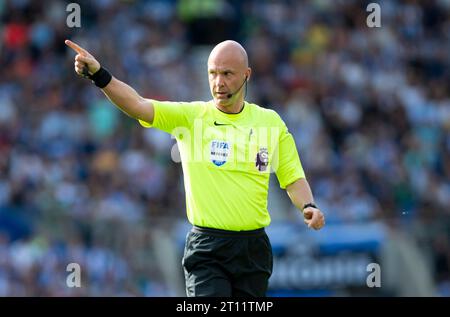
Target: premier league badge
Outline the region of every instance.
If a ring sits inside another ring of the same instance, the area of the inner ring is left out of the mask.
[[[213,140],[211,143],[210,154],[210,158],[213,163],[217,166],[221,166],[226,163],[230,152],[230,145],[228,142],[224,141]]]
[[[255,166],[257,167],[260,172],[266,171],[268,164],[269,157],[268,153],[268,149],[266,147],[262,147],[258,150],[260,151],[257,153]]]

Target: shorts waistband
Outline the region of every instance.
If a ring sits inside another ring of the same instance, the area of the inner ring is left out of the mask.
[[[261,236],[265,234],[265,230],[264,227],[258,229],[246,231],[234,231],[211,228],[210,228],[193,225],[191,232],[198,233],[202,233],[207,234],[212,236],[223,237],[256,237]]]

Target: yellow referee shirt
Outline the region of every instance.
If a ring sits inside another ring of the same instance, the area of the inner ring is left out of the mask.
[[[275,172],[282,188],[305,176],[292,135],[288,131],[284,122],[275,111],[262,108],[255,104],[245,102],[244,107],[239,114],[227,114],[216,108],[213,102],[164,102],[152,100],[154,107],[154,119],[153,124],[139,120],[144,127],[153,127],[172,134],[177,140],[182,162],[188,219],[192,224],[205,227],[236,231],[255,229],[268,226],[271,221],[267,206],[269,179],[271,169]]]

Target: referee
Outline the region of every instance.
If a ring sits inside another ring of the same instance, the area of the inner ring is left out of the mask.
[[[65,43],[77,53],[75,57],[75,70],[79,75],[91,79],[115,105],[143,126],[156,128],[176,136],[181,156],[186,195],[187,217],[193,227],[187,236],[182,264],[185,274],[187,296],[247,296],[258,297],[265,296],[272,271],[273,256],[270,242],[264,228],[270,224],[270,216],[267,207],[267,200],[270,171],[275,171],[281,187],[286,190],[293,204],[303,213],[304,221],[308,227],[317,230],[325,225],[324,216],[314,203],[313,195],[306,179],[293,138],[282,119],[276,112],[245,101],[245,93],[251,74],[246,50],[236,41],[224,41],[215,46],[208,59],[208,69],[209,85],[213,99],[206,102],[169,102],[143,98],[134,89],[112,76],[90,53],[73,42],[66,39]]]

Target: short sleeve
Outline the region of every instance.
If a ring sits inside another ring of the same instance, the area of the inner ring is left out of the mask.
[[[140,124],[144,127],[149,128],[156,128],[163,131],[173,135],[177,128],[184,127],[189,128],[193,123],[196,116],[198,112],[198,104],[187,102],[175,102],[151,100],[154,107],[154,119],[152,125],[148,122],[142,120],[138,120]]]
[[[293,136],[291,135],[283,121],[281,128],[277,147],[274,154],[272,167],[275,172],[280,184],[280,187],[283,189],[297,180],[305,177],[305,175],[298,153]]]

